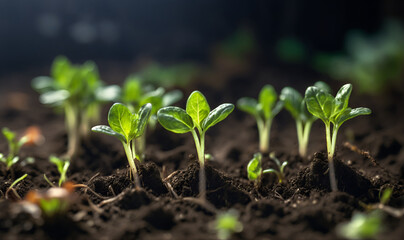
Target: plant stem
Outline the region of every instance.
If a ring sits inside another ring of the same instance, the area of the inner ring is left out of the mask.
[[[331,190],[334,192],[338,191],[337,182],[336,183],[335,170],[334,163],[333,161],[329,161],[329,170],[330,182]]]
[[[330,123],[326,123],[326,128],[327,148],[328,153],[329,173],[331,190],[334,192],[338,190],[337,185],[335,174],[335,171],[333,159],[334,154],[336,137],[338,130],[339,129],[334,127],[334,130],[332,136],[332,141],[331,138],[331,128]]]
[[[71,103],[67,103],[65,106],[65,114],[66,124],[68,139],[68,143],[67,156],[71,157],[75,155],[77,150],[77,146],[79,145],[78,124],[78,119],[77,115],[78,111],[77,110]]]
[[[297,120],[296,123],[297,134],[299,147],[299,155],[302,157],[306,156],[305,155],[305,151],[303,145],[303,131],[303,122],[301,120]]]
[[[333,159],[333,153],[331,153],[332,144],[331,137],[331,132],[330,123],[328,122],[329,123],[325,123],[326,129],[326,137],[327,147],[327,151],[328,161],[332,161]]]
[[[135,142],[136,140],[136,148],[138,155],[140,159],[139,160],[141,163],[144,159],[145,155],[146,135],[146,129],[145,132],[139,137],[134,140]]]
[[[130,142],[128,143],[126,143],[122,141],[122,142],[130,167],[131,174],[133,178],[136,189],[141,189],[139,177],[137,171],[136,165],[134,161],[134,159],[135,153],[133,152],[132,151],[130,147]]]
[[[199,194],[201,199],[204,200],[206,199],[206,186],[205,165],[204,151],[205,145],[204,140],[205,134],[203,131],[199,130],[200,136],[200,141],[197,134],[195,130],[192,130],[191,132],[193,136],[194,139],[200,165],[199,178]]]
[[[270,135],[270,131],[272,122],[272,118],[268,118],[265,122],[260,119],[257,119],[257,124],[259,135],[259,148],[261,153],[268,153],[269,151]]]
[[[313,122],[309,121],[305,123],[302,137],[302,141],[303,142],[299,143],[299,152],[300,156],[305,157],[307,154],[307,148],[310,136],[310,133]]]

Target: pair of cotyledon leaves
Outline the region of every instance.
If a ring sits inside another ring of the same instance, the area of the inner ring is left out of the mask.
[[[240,110],[244,111],[256,117],[260,117],[266,119],[272,118],[276,116],[280,112],[283,107],[283,102],[281,101],[276,102],[277,100],[277,93],[271,85],[265,85],[262,89],[259,94],[258,100],[248,97],[240,98],[237,104]]]
[[[210,107],[205,97],[202,93],[198,91],[192,92],[187,101],[186,108],[185,110],[181,108],[172,106],[162,108],[158,111],[157,116],[158,120],[163,127],[170,131],[177,133],[186,133],[192,131],[196,126],[200,131],[205,132],[211,127],[223,120],[233,111],[235,105],[227,103],[219,105],[218,107],[211,111],[210,112]]]
[[[293,88],[289,87],[286,87],[282,89],[280,96],[280,100],[284,102],[284,106],[286,110],[288,110],[294,119],[303,121],[304,122],[311,122],[315,121],[318,117],[313,116],[307,109],[305,100],[299,92]],[[314,86],[327,93],[331,93],[330,87],[324,82],[319,81],[314,84]]]
[[[367,115],[371,113],[371,110],[368,108],[361,107],[353,109],[348,107],[348,103],[350,95],[352,91],[352,84],[344,84],[340,89],[336,95],[335,98],[330,94],[326,92],[315,86],[312,86],[307,89],[305,95],[305,99],[307,106],[308,111],[315,116],[321,119],[324,123],[328,124],[331,123],[338,128],[343,123],[348,120],[360,115]]]
[[[110,109],[108,115],[108,122],[110,126],[100,125],[93,127],[91,131],[103,133],[109,135],[114,136],[121,140],[122,142],[129,143],[132,139],[140,137],[144,132],[147,124],[149,120],[152,107],[150,103],[143,105],[137,113],[132,113],[128,108],[128,107],[120,103],[115,103]]]

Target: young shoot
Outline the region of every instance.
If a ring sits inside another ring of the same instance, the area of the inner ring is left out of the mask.
[[[294,89],[290,87],[286,87],[282,89],[280,96],[280,100],[284,102],[284,107],[292,116],[295,119],[296,123],[297,134],[299,147],[299,155],[302,157],[306,157],[307,153],[307,149],[312,125],[318,118],[312,115],[307,109],[306,105],[305,100],[299,92]],[[326,83],[322,82],[316,82],[314,86],[319,88],[326,92],[330,93],[331,91],[329,87]]]
[[[187,101],[185,110],[181,108],[172,106],[161,108],[157,113],[157,117],[160,124],[166,129],[172,132],[181,134],[184,133],[191,132],[194,139],[195,144],[200,165],[199,186],[199,192],[202,199],[205,198],[206,185],[204,164],[205,166],[205,134],[208,129],[226,118],[234,109],[234,105],[229,103],[222,104],[213,110],[211,111],[208,103],[204,95],[198,91],[193,91],[190,95]]]
[[[45,191],[31,191],[26,194],[25,199],[28,203],[34,204],[41,212],[43,218],[48,221],[52,221],[52,223],[55,218],[64,217],[69,207],[74,199],[73,193],[74,189],[74,185],[70,182],[66,182],[63,187],[53,187]]]
[[[277,94],[274,89],[271,85],[265,85],[262,89],[259,94],[258,100],[252,98],[246,97],[242,98],[238,100],[237,105],[239,109],[252,115],[256,119],[257,123],[258,130],[259,136],[259,148],[260,152],[265,153],[269,153],[270,131],[272,123],[274,117],[279,113],[283,106],[283,101],[277,101]]]
[[[11,197],[12,199],[16,199],[20,200],[21,198],[18,194],[14,188],[18,183],[25,179],[28,175],[29,174],[24,174],[24,175],[14,181],[8,188],[5,193],[6,200],[7,199]],[[11,191],[11,195],[10,193]]]
[[[182,92],[178,90],[174,90],[166,92],[165,88],[160,87],[155,89],[149,85],[145,86],[141,77],[135,76],[130,76],[126,80],[122,90],[122,101],[129,107],[131,111],[136,112],[138,111],[140,107],[147,103],[151,103],[152,105],[151,116],[147,128],[154,131],[157,120],[157,112],[160,108],[168,106],[173,104],[179,101],[183,96]],[[139,160],[143,161],[145,154],[144,154],[146,147],[146,134],[144,134],[136,139],[136,150],[139,156]]]
[[[50,156],[49,159],[50,162],[55,164],[57,167],[60,177],[58,182],[58,186],[61,187],[62,185],[66,180],[66,174],[68,169],[70,165],[70,161],[68,160],[64,160],[55,156]],[[44,178],[53,188],[54,186],[49,180],[44,173]]]
[[[337,234],[342,237],[350,240],[367,239],[376,239],[378,234],[382,231],[383,227],[382,226],[382,220],[380,212],[376,210],[371,212],[368,214],[358,212],[354,214],[349,222],[339,224],[336,229],[337,229]]]
[[[362,107],[353,109],[348,106],[349,97],[352,91],[352,84],[346,84],[340,88],[335,98],[330,94],[315,86],[312,86],[307,89],[305,95],[305,99],[308,111],[315,116],[319,118],[324,122],[325,126],[327,147],[329,166],[330,183],[332,191],[337,191],[337,186],[333,161],[333,157],[335,152],[338,130],[345,121],[361,115],[367,115],[371,113],[371,109]]]
[[[152,106],[150,103],[143,105],[137,113],[132,113],[128,108],[128,107],[120,103],[114,103],[110,109],[108,115],[108,120],[109,126],[102,125],[94,126],[92,129],[92,131],[101,133],[116,137],[120,140],[124,148],[130,168],[131,174],[131,178],[133,179],[136,188],[140,188],[140,182],[136,166],[134,160],[139,158],[136,152],[135,142],[134,140],[144,134],[146,126],[149,120],[151,112]]]
[[[7,128],[2,128],[2,132],[7,141],[9,149],[9,153],[6,157],[5,155],[0,153],[0,162],[2,162],[6,164],[7,169],[8,171],[11,167],[13,165],[19,161],[19,156],[18,156],[20,148],[28,141],[27,137],[17,138],[17,137],[16,133],[12,131]]]
[[[281,163],[277,157],[276,159],[275,153],[272,152],[270,155],[270,157],[276,164],[278,168],[277,170],[272,168],[263,170],[263,173],[275,173],[278,178],[279,183],[281,183],[285,181],[285,177],[284,170],[285,168],[288,163],[287,161]]]
[[[217,238],[220,240],[225,240],[229,239],[233,235],[232,234],[241,232],[243,229],[243,224],[238,220],[239,216],[238,212],[233,209],[231,209],[226,212],[222,213],[221,213],[216,216],[216,220],[213,222],[212,227],[217,233]]]
[[[250,161],[247,166],[247,169],[248,179],[254,182],[254,186],[257,187],[259,186],[261,178],[262,172],[262,163],[261,165],[262,158],[262,154],[260,153],[255,153],[253,157]]]
[[[99,78],[98,70],[94,62],[88,61],[81,65],[73,65],[65,56],[59,56],[54,61],[51,68],[51,76],[42,76],[34,78],[32,82],[32,86],[36,91],[40,93],[40,102],[50,106],[65,114],[65,122],[67,131],[68,143],[66,156],[71,157],[75,155],[80,142],[81,137],[89,134],[89,125],[94,124],[99,120],[100,104],[104,102],[116,99],[119,94],[119,86],[109,86],[105,87]]]

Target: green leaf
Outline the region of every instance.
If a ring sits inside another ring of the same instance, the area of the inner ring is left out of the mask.
[[[95,97],[97,101],[106,102],[110,102],[118,100],[119,96],[120,98],[121,91],[120,87],[117,85],[111,85],[107,86],[103,86],[99,87],[95,90]]]
[[[362,115],[367,115],[371,114],[371,110],[369,108],[359,107],[360,108],[350,109],[352,108],[347,108],[341,113],[338,116],[333,122],[337,127],[340,127],[344,122],[348,120],[356,117]]]
[[[64,56],[57,56],[53,62],[51,69],[51,76],[57,81],[61,84],[66,81],[68,76],[67,76],[69,71],[71,71],[71,64],[69,60]]]
[[[56,91],[52,91],[46,92],[40,95],[40,99],[39,99],[42,104],[51,105],[61,105],[71,96],[69,92],[66,90],[54,90]]]
[[[211,127],[215,125],[219,122],[223,120],[234,110],[234,105],[232,104],[226,103],[220,105],[209,113],[202,123],[202,127],[203,131],[206,131]]]
[[[280,100],[284,102],[284,106],[287,111],[291,114],[294,119],[300,119],[300,115],[302,114],[302,110],[301,106],[303,99],[300,93],[294,89],[290,87],[286,87],[282,89],[280,96]]]
[[[260,105],[264,115],[265,119],[268,119],[271,115],[272,109],[277,99],[277,94],[273,87],[270,85],[265,85],[260,92],[259,95],[258,101]]]
[[[160,109],[157,113],[157,117],[160,124],[166,129],[175,133],[186,133],[194,129],[194,122],[191,116],[187,114],[185,110],[178,107],[174,107],[170,106],[169,107],[165,107]]]
[[[352,85],[350,84],[346,84],[342,86],[336,95],[335,100],[341,103],[336,104],[336,111],[341,111],[347,108],[350,95],[352,91]]]
[[[55,86],[54,85],[54,79],[51,78],[47,76],[40,76],[35,78],[34,78],[31,83],[33,89],[40,93],[44,93],[49,91],[54,90]]]
[[[173,104],[177,102],[182,99],[183,95],[181,91],[179,90],[172,90],[174,91],[167,92],[167,93],[163,95],[162,104],[162,106],[168,106]]]
[[[242,98],[237,101],[237,107],[241,110],[250,114],[254,116],[258,116],[258,104],[257,100],[252,98],[246,97]]]
[[[190,95],[187,101],[186,106],[186,111],[193,120],[197,126],[201,126],[202,122],[208,115],[210,111],[210,108],[208,103],[205,97],[202,93],[198,91],[193,91]]]
[[[104,125],[99,125],[92,127],[91,131],[101,133],[108,135],[116,137],[120,140],[125,142],[126,141],[125,136],[121,134],[114,131],[111,127]]]
[[[141,96],[143,95],[141,80],[139,77],[133,76],[129,76],[131,77],[128,77],[124,84],[122,94],[122,101],[126,103],[133,103],[139,101]]]
[[[318,88],[324,92],[331,94],[332,92],[331,87],[327,84],[326,83],[321,81],[318,81],[313,85]]]
[[[131,113],[129,109],[124,105],[120,103],[116,103],[114,104],[113,104],[109,111],[108,116],[108,122],[111,128],[116,132],[123,135],[124,136],[127,143],[131,141],[133,139],[136,130],[134,126],[136,126],[137,119],[135,115]]]
[[[262,169],[261,164],[262,155],[260,153],[256,153],[255,155],[254,153],[254,158],[250,160],[250,161],[247,166],[248,179],[251,180],[255,180],[259,178],[262,173]]]
[[[135,138],[137,138],[144,134],[145,129],[148,122],[149,121],[152,109],[152,104],[148,103],[141,107],[138,113],[138,118],[139,120],[136,127],[136,131]]]
[[[16,139],[16,134],[12,131],[5,127],[3,129],[2,127],[2,132],[9,144],[10,144],[14,143],[15,137]]]
[[[305,99],[308,111],[315,116],[321,119],[322,121],[327,122],[329,121],[329,118],[332,112],[332,106],[334,98],[329,94],[322,91],[319,88],[312,86],[306,90],[305,97]]]

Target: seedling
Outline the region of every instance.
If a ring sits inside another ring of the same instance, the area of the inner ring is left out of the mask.
[[[64,216],[68,209],[72,201],[72,194],[74,190],[74,186],[73,183],[67,182],[61,187],[53,187],[45,191],[40,192],[38,191],[31,191],[26,195],[25,200],[29,203],[33,204],[38,207],[41,211],[44,218],[49,220]]]
[[[279,183],[281,183],[285,181],[285,177],[284,170],[285,166],[289,163],[286,161],[282,163],[276,157],[274,153],[272,152],[270,155],[270,157],[276,164],[278,168],[278,170],[272,168],[264,170],[263,169],[263,173],[275,173],[278,178]]]
[[[62,185],[66,180],[66,174],[68,169],[70,165],[70,161],[68,160],[64,160],[55,156],[50,156],[49,159],[50,162],[54,163],[57,167],[60,177],[58,182],[58,186],[61,187]],[[44,173],[44,179],[53,187],[55,187],[49,180]]]
[[[116,90],[117,86],[110,86],[104,87],[99,77],[98,71],[95,63],[89,61],[77,66],[71,64],[67,57],[59,56],[54,61],[51,68],[51,77],[41,76],[33,79],[32,84],[33,88],[40,93],[40,102],[53,107],[64,112],[68,138],[68,147],[66,155],[70,157],[74,155],[80,142],[80,131],[82,131],[81,135],[88,135],[89,126],[99,119],[100,106],[101,102],[114,100],[118,94]]]
[[[337,191],[337,186],[333,161],[333,157],[335,152],[336,143],[338,130],[345,121],[361,115],[367,115],[371,113],[371,109],[362,107],[353,109],[348,107],[349,98],[352,91],[352,84],[346,84],[340,88],[335,98],[330,94],[315,86],[311,86],[306,90],[305,97],[308,111],[315,116],[319,118],[324,122],[325,126],[327,147],[329,166],[330,182],[332,191]],[[331,129],[331,123],[333,126]]]
[[[369,214],[361,213],[355,213],[350,221],[351,222],[343,223],[337,226],[337,231],[338,235],[344,238],[352,240],[365,239],[375,239],[382,230],[383,229],[381,215],[379,211],[373,211]]]
[[[276,102],[277,100],[277,94],[274,89],[271,85],[265,85],[262,89],[259,94],[258,100],[252,98],[246,97],[242,98],[238,100],[237,105],[239,109],[248,113],[254,116],[257,122],[258,131],[259,135],[259,148],[262,153],[267,153],[269,150],[270,135],[270,131],[272,123],[274,117],[279,113],[283,106],[283,102],[281,101]]]
[[[304,99],[300,93],[294,89],[290,87],[286,87],[281,90],[280,100],[284,102],[284,107],[292,116],[295,119],[296,123],[297,134],[299,147],[299,154],[301,157],[305,157],[307,153],[307,148],[309,140],[311,128],[314,121],[316,121],[318,118],[314,116],[307,110],[306,103]],[[316,82],[314,86],[319,88],[326,92],[330,93],[331,91],[329,87],[326,83],[322,82]]]
[[[129,108],[133,112],[137,112],[141,106],[147,103],[151,103],[152,105],[151,116],[147,128],[154,130],[157,119],[157,112],[160,108],[168,106],[173,104],[179,101],[183,97],[182,92],[178,90],[174,90],[167,92],[164,88],[160,87],[155,89],[151,86],[144,86],[142,78],[135,76],[131,76],[127,78],[127,79],[122,90],[122,100]],[[140,158],[139,160],[143,161],[144,157],[144,153],[146,146],[146,134],[144,134],[136,139],[136,150]]]
[[[24,137],[18,139],[15,132],[12,131],[7,128],[2,128],[2,132],[8,143],[9,148],[9,152],[7,156],[7,157],[0,153],[0,162],[2,162],[6,164],[8,171],[11,167],[11,166],[19,161],[19,156],[18,156],[20,148],[26,143],[28,139],[24,135]]]
[[[255,153],[253,158],[250,161],[247,166],[247,169],[248,179],[255,182],[254,183],[255,187],[258,187],[260,183],[262,172],[262,166],[261,162],[262,158],[262,154],[260,153]]]
[[[171,106],[162,108],[158,111],[157,116],[159,123],[166,129],[172,132],[181,134],[184,133],[191,132],[194,139],[195,144],[200,165],[199,188],[199,192],[202,199],[206,198],[205,197],[206,184],[205,179],[205,171],[204,167],[205,163],[205,134],[208,129],[226,118],[234,109],[234,105],[229,103],[222,104],[210,112],[210,107],[204,95],[200,91],[195,91],[190,94],[186,104],[186,110],[178,107]],[[196,131],[197,128],[199,135],[199,137]]]
[[[136,166],[134,159],[139,159],[139,157],[136,153],[135,142],[134,140],[144,134],[146,126],[149,120],[151,112],[152,106],[150,103],[143,105],[137,113],[132,113],[128,108],[128,107],[120,103],[114,103],[110,109],[108,115],[108,120],[109,126],[102,125],[94,126],[92,129],[92,131],[106,134],[118,138],[122,143],[127,157],[131,172],[131,177],[134,181],[136,188],[140,188],[140,182]]]
[[[14,181],[8,188],[5,193],[5,196],[7,200],[9,197],[10,191],[12,194],[12,198],[14,198],[20,200],[21,198],[18,194],[13,187],[21,181],[25,179],[28,175],[29,174],[24,174],[24,175]]]
[[[215,221],[213,223],[213,227],[214,229],[217,233],[217,238],[220,240],[225,240],[229,239],[233,235],[232,234],[241,232],[243,229],[243,224],[238,220],[239,216],[238,212],[233,209],[231,209],[226,212],[218,214]]]

